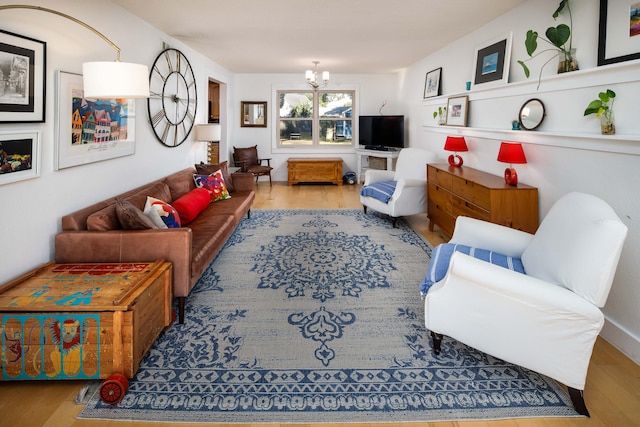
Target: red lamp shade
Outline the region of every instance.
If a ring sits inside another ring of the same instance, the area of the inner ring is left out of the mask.
[[[445,143],[444,150],[456,152],[448,157],[448,161],[451,166],[461,167],[463,163],[463,159],[456,153],[459,152],[464,152],[468,151],[465,139],[461,136],[447,136]]]
[[[523,164],[527,163],[525,155],[521,143],[514,143],[502,142],[498,154],[497,160],[501,162],[513,164]],[[518,181],[516,170],[511,167],[505,169],[505,182],[510,185],[517,185]]]

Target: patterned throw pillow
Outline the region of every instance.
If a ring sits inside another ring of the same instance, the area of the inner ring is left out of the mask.
[[[181,226],[179,214],[173,206],[159,199],[148,196],[145,205],[144,212],[158,228],[180,228]]]
[[[235,190],[232,179],[232,175],[229,170],[228,163],[227,161],[223,161],[223,162],[215,164],[207,164],[201,163],[195,165],[196,173],[202,175],[210,175],[214,173],[219,170],[221,170],[225,181],[225,184],[229,193],[233,193]]]
[[[197,188],[206,188],[211,194],[211,200],[214,201],[224,200],[231,197],[226,187],[224,178],[221,170],[219,170],[210,175],[202,175],[194,174],[194,181]]]

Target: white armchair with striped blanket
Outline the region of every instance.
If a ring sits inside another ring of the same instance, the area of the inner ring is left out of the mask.
[[[376,211],[390,216],[395,228],[397,217],[422,213],[426,211],[426,164],[438,162],[437,154],[421,149],[415,148],[403,148],[399,154],[395,171],[379,170],[367,170],[365,174],[365,181],[360,193],[360,199],[366,215],[368,207]]]
[[[534,235],[499,225],[466,217],[457,217],[453,236],[448,246],[435,250],[425,280],[420,286],[425,298],[425,325],[431,332],[435,354],[447,351],[443,334],[493,356],[548,376],[566,385],[576,410],[588,416],[583,394],[589,362],[596,339],[604,324],[604,316],[600,309],[607,300],[627,233],[627,227],[606,202],[592,195],[574,192],[561,197],[551,209]]]

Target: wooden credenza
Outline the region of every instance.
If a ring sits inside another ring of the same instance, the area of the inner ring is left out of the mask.
[[[342,186],[342,158],[288,158],[288,185],[291,185],[303,182],[328,182]]]
[[[535,233],[538,226],[538,192],[537,188],[519,183],[516,187],[506,184],[503,177],[494,175],[467,167],[453,167],[447,164],[428,164],[427,169],[427,214],[430,221],[428,229],[432,232],[435,224],[449,235],[453,234],[456,218],[461,215],[492,222],[531,233]]]

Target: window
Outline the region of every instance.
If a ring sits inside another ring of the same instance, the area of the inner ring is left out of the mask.
[[[297,147],[304,146],[321,147],[352,146],[353,110],[354,91],[337,92],[331,91],[278,91],[279,109],[278,127],[279,131],[278,147]]]

